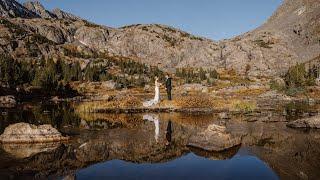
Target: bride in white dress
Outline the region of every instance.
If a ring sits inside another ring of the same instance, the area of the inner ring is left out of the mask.
[[[150,107],[156,105],[160,102],[160,89],[161,83],[159,83],[159,78],[157,77],[155,77],[155,94],[154,99],[144,102],[143,105],[145,107]]]
[[[143,120],[147,120],[154,123],[155,127],[155,141],[158,142],[159,137],[160,133],[160,129],[159,116],[155,114],[147,114],[143,116]]]

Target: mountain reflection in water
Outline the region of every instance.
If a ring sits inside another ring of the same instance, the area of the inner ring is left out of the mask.
[[[153,164],[137,164],[118,160],[114,160],[94,165],[85,169],[79,170],[76,174],[77,179],[151,179],[155,180],[159,179],[191,179],[189,180],[198,179],[255,179],[268,180],[279,179],[275,173],[263,162],[256,157],[242,154],[240,152],[231,159],[227,160],[213,160],[201,157],[191,153],[169,162]]]
[[[273,123],[266,123],[261,119],[265,119],[263,114],[254,115],[257,122],[246,122],[244,116],[233,116],[228,120],[220,119],[218,115],[213,114],[205,115],[195,115],[174,113],[144,114],[77,114],[69,104],[55,104],[39,106],[24,106],[18,109],[3,109],[0,118],[0,127],[1,131],[10,124],[23,121],[34,124],[51,124],[65,134],[71,136],[71,140],[66,143],[39,144],[27,145],[1,145],[0,152],[0,179],[22,178],[22,179],[66,177],[80,179],[98,179],[102,178],[133,179],[253,179],[315,179],[320,176],[320,131],[300,131],[286,128],[282,115],[275,113],[271,117]],[[214,153],[188,147],[188,140],[190,136],[206,128],[213,123],[226,126],[228,131],[234,135],[242,136],[242,145],[220,153]],[[281,119],[277,123],[277,118]]]

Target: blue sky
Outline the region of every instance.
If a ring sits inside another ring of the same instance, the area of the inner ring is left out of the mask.
[[[193,34],[216,40],[232,37],[253,29],[264,23],[282,2],[282,0],[40,0],[45,7],[50,10],[54,8],[59,8],[96,23],[112,27],[119,27],[132,24],[145,24],[156,23],[169,25],[183,30]],[[18,0],[23,3],[26,0]]]

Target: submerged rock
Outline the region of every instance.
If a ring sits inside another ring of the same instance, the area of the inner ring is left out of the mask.
[[[45,152],[50,152],[56,149],[60,146],[60,143],[58,142],[53,142],[51,143],[45,143],[27,144],[2,144],[1,147],[2,149],[14,157],[18,159],[22,159],[27,158],[40,153]]]
[[[320,127],[320,115],[316,116],[315,116],[308,118],[301,119],[291,122],[290,121],[287,125],[287,127],[294,128],[314,128],[319,129]]]
[[[218,152],[226,150],[241,144],[241,138],[239,137],[234,137],[230,134],[226,132],[226,128],[224,127],[213,124],[208,126],[208,128],[204,131],[192,136],[189,140],[188,146],[194,147],[202,149],[209,151],[213,151]]]
[[[26,123],[19,123],[8,126],[5,130],[4,132],[0,137],[0,142],[5,143],[31,143],[50,142],[63,141],[68,139],[67,137],[63,137],[59,131],[54,128],[50,125],[43,125],[37,126]]]

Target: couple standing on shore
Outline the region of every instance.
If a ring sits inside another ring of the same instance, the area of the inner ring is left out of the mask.
[[[154,99],[144,102],[143,105],[145,107],[150,107],[156,105],[161,102],[160,93],[160,87],[163,85],[159,82],[159,78],[157,77],[155,77],[155,94]],[[165,86],[167,94],[168,100],[172,101],[172,78],[167,74],[165,77]]]

